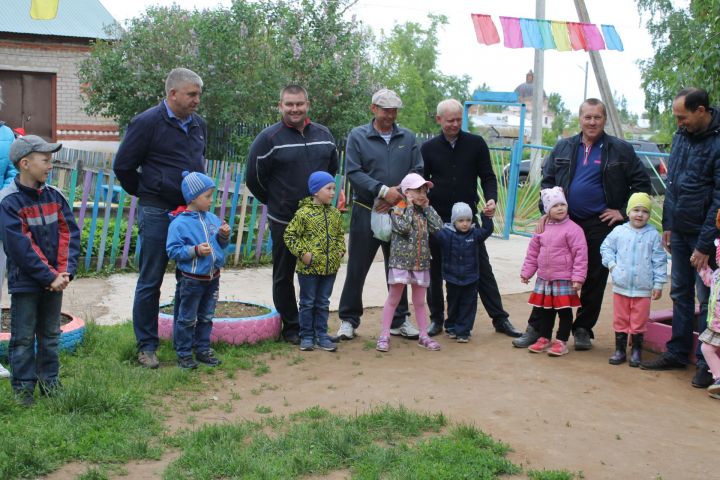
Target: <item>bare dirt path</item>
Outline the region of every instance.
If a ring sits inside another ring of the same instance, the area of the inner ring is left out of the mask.
[[[373,347],[379,327],[380,309],[368,309],[356,340],[344,342],[338,352],[297,352],[267,360],[271,372],[257,378],[247,371],[239,371],[234,379],[210,380],[207,392],[183,399],[172,407],[166,422],[168,429],[195,428],[206,423],[232,422],[263,417],[254,410],[259,406],[270,407],[273,415],[285,415],[317,405],[339,414],[354,414],[384,403],[403,405],[420,411],[443,412],[453,421],[470,423],[512,446],[511,460],[528,468],[581,470],[587,479],[706,479],[716,464],[718,433],[720,429],[720,403],[689,384],[694,370],[655,373],[606,363],[611,353],[611,295],[607,293],[595,348],[588,352],[573,352],[559,359],[512,348],[509,337],[494,333],[484,312],[479,312],[472,343],[462,345],[441,337],[443,351],[431,352],[418,348],[415,342],[393,339],[390,354],[378,354]],[[131,478],[161,478],[162,469],[177,453],[171,452],[159,462],[139,462],[126,466]],[[505,295],[504,304],[517,326],[524,326],[529,309],[526,294]],[[46,478],[68,480],[84,470],[74,463]],[[190,404],[209,400],[211,408],[191,412]],[[655,308],[671,305],[666,297]],[[348,472],[342,472],[332,478],[344,478]],[[337,324],[336,313],[331,324]]]

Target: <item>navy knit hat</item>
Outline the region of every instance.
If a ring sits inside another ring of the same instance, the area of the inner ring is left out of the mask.
[[[316,171],[309,176],[308,183],[308,188],[311,195],[313,195],[321,189],[330,183],[335,183],[334,177],[328,173],[323,171]]]
[[[182,174],[183,178],[181,188],[183,196],[187,204],[189,203],[203,193],[215,187],[214,181],[211,178],[204,174],[199,172],[192,172],[184,171]]]

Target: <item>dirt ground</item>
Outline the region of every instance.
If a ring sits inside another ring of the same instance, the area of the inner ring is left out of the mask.
[[[608,289],[594,349],[587,352],[574,352],[560,358],[531,354],[526,350],[512,348],[509,337],[494,332],[481,305],[470,344],[457,344],[446,337],[440,338],[443,350],[435,353],[418,348],[415,342],[393,338],[390,352],[384,355],[373,350],[382,312],[377,308],[367,310],[355,341],[343,342],[337,353],[299,352],[267,360],[271,372],[257,378],[249,371],[239,371],[234,379],[211,384],[206,392],[172,408],[166,422],[169,431],[190,427],[189,416],[196,418],[192,426],[218,422],[234,422],[263,416],[254,410],[259,405],[270,407],[273,415],[285,415],[317,405],[339,414],[353,414],[386,403],[428,412],[444,412],[452,421],[470,423],[513,447],[510,459],[526,468],[582,470],[585,479],[698,479],[711,477],[717,455],[717,440],[720,429],[720,402],[709,398],[705,391],[689,386],[694,371],[652,372],[606,363],[613,346],[611,327],[611,296]],[[131,479],[161,479],[162,470],[179,452],[168,452],[159,462],[135,462],[125,466]],[[528,313],[527,294],[504,295],[504,304],[517,327],[525,327]],[[86,465],[70,464],[46,478],[67,480],[85,471]],[[219,406],[191,412],[188,403],[207,400]],[[654,308],[666,308],[671,304],[666,295]],[[330,478],[346,478],[348,471],[334,473]],[[335,329],[338,321],[334,313],[330,323]],[[288,360],[302,355],[303,361],[296,363]],[[231,413],[220,406],[231,403]],[[233,401],[232,392],[242,397]]]

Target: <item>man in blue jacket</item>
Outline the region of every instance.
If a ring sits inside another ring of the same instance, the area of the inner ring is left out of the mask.
[[[267,206],[272,245],[273,275],[273,302],[282,320],[282,335],[284,340],[293,344],[300,344],[297,301],[294,286],[296,259],[284,243],[284,232],[298,208],[299,201],[308,196],[308,179],[314,171],[324,171],[334,176],[338,168],[338,159],[335,141],[328,128],[308,119],[309,101],[307,91],[301,85],[290,85],[281,90],[278,108],[282,116],[282,120],[263,130],[252,143],[248,158],[246,180],[247,186],[256,198]]]
[[[706,324],[709,289],[700,281],[696,272],[705,268],[715,251],[714,241],[719,235],[715,220],[720,204],[720,112],[710,107],[708,92],[697,88],[687,88],[679,92],[673,101],[672,110],[679,128],[674,137],[668,165],[667,186],[663,209],[663,243],[668,252],[672,254],[671,283],[670,295],[673,301],[672,337],[667,343],[667,351],[655,360],[641,364],[641,369],[652,370],[686,369],[689,355],[693,345],[693,328],[702,333]],[[698,343],[696,351],[697,366],[692,385],[698,388],[707,388],[713,380]],[[695,320],[695,289],[701,308],[700,315]]]
[[[166,242],[170,218],[168,214],[178,206],[185,204],[181,189],[183,171],[204,173],[207,127],[205,121],[195,112],[200,102],[203,83],[201,78],[192,71],[182,67],[171,70],[165,81],[166,98],[157,105],[136,116],[131,120],[115,158],[113,169],[124,190],[138,197],[138,225],[141,244],[138,262],[139,272],[133,306],[133,324],[139,352],[138,361],[144,368],[157,368],[159,364],[156,354],[159,342],[158,331],[158,319],[160,290],[168,261]]]

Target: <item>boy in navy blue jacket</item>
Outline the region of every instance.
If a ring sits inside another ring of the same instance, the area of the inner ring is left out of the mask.
[[[57,188],[44,184],[52,167],[51,153],[58,151],[63,145],[48,143],[38,136],[30,135],[15,139],[10,149],[10,159],[20,173],[11,184],[0,192],[0,235],[7,258],[8,288],[11,298],[11,336],[9,344],[9,356],[12,373],[12,387],[19,402],[27,407],[34,402],[34,390],[38,382],[41,395],[52,395],[60,387],[58,346],[59,346],[62,293],[74,276],[80,251],[80,233],[71,209],[63,194]]]
[[[221,363],[210,347],[210,338],[213,318],[218,297],[220,271],[224,263],[224,249],[229,243],[230,227],[209,211],[212,203],[212,195],[215,184],[211,178],[199,172],[183,172],[182,193],[188,208],[178,213],[170,223],[166,246],[168,257],[176,261],[176,272],[177,282],[174,313],[173,340],[178,360],[178,366],[183,369],[196,369],[199,362],[214,367]],[[191,357],[194,349],[195,360]]]
[[[457,343],[468,343],[474,323],[477,309],[477,284],[479,277],[478,243],[486,240],[493,232],[493,223],[491,218],[481,215],[482,227],[475,227],[472,222],[472,211],[469,205],[463,202],[453,204],[450,224],[445,224],[444,228],[434,234],[441,246],[442,256],[442,275],[447,284],[448,318],[446,324],[446,332],[450,338],[457,338]]]

